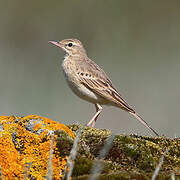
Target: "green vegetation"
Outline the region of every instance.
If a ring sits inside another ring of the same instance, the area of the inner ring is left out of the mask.
[[[161,157],[167,148],[170,149],[166,155],[162,166],[157,179],[170,179],[171,173],[175,174],[176,179],[180,178],[180,139],[176,138],[172,139],[164,137],[145,137],[133,135],[128,136],[120,135],[116,135],[111,149],[106,158],[102,161],[104,169],[100,177],[100,180],[110,179],[114,180],[119,179],[150,179],[155,169],[158,164]],[[80,139],[79,144],[79,149],[77,157],[75,164],[73,175],[73,180],[83,180],[88,178],[93,163],[98,156],[101,149],[106,142],[106,138],[110,136],[111,132],[107,130],[103,130],[86,127],[83,132]],[[72,125],[70,128],[76,133],[78,126]]]

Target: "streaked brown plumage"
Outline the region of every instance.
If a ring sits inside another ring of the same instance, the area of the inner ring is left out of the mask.
[[[94,127],[96,121],[98,117],[102,110],[101,105],[110,105],[118,107],[128,112],[134,116],[138,120],[158,136],[158,133],[147,124],[120,95],[117,90],[113,85],[112,82],[101,68],[94,62],[88,58],[85,50],[82,44],[79,40],[75,39],[66,39],[59,42],[51,41],[49,42],[63,49],[66,53],[64,60],[62,64],[63,70],[68,84],[74,93],[81,98],[94,104],[96,108],[96,113],[87,125],[92,125]]]

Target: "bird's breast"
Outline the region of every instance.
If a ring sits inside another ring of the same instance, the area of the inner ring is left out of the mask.
[[[92,103],[100,103],[104,104],[104,99],[102,98],[87,87],[83,85],[78,77],[78,75],[76,71],[76,66],[72,63],[74,62],[69,62],[65,60],[64,61],[62,65],[62,67],[65,77],[65,78],[68,84],[71,89],[76,95],[82,99],[83,99]]]

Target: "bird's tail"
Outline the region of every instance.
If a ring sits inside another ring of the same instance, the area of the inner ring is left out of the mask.
[[[148,125],[146,121],[141,118],[137,113],[133,112],[128,112],[131,114],[141,123],[150,130],[157,136],[159,136],[159,134],[152,128]]]

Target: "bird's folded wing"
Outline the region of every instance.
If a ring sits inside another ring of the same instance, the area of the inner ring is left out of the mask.
[[[81,77],[81,83],[85,86],[90,89],[97,94],[102,97],[106,99],[120,107],[125,110],[133,113],[135,112],[127,103],[121,96],[113,86],[110,80],[107,81],[104,79],[94,77],[94,78]]]

